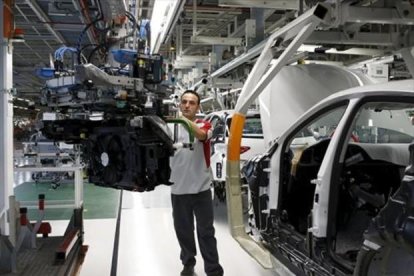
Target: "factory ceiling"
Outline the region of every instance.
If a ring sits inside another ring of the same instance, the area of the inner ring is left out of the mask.
[[[384,0],[333,0],[323,1],[309,0],[275,1],[245,0],[176,0],[179,4],[167,33],[160,46],[159,53],[168,59],[173,69],[186,70],[205,62],[204,70],[210,73],[219,67],[253,48],[273,32],[279,29],[319,1],[331,6],[331,21],[326,24],[311,35],[304,45],[302,59],[307,60],[317,60],[321,62],[337,62],[348,65],[387,56],[393,64],[395,78],[409,78],[407,67],[400,57],[400,49],[409,49],[413,46],[414,1],[400,0],[396,1]],[[113,42],[107,39],[116,18],[123,12],[119,1],[111,0],[16,0],[13,7],[15,26],[24,30],[24,42],[13,42],[13,83],[19,97],[37,102],[37,97],[45,82],[35,71],[39,69],[53,66],[55,51],[64,46],[79,49],[82,53],[82,62],[102,63],[107,61],[108,56],[104,53]],[[138,22],[144,19],[151,19],[155,2],[169,0],[132,0],[123,5],[125,9],[135,16]],[[220,54],[212,69],[206,58],[212,53]],[[76,59],[70,57],[70,50],[65,61],[68,67],[75,66]],[[246,62],[254,62],[254,57]],[[255,19],[255,24],[249,19]],[[194,60],[188,60],[192,55]]]

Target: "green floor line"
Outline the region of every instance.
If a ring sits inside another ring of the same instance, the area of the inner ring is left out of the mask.
[[[17,201],[36,201],[38,197],[38,194],[45,194],[46,201],[45,208],[45,216],[44,220],[63,220],[70,219],[74,209],[65,208],[53,209],[47,207],[47,200],[74,200],[74,192],[73,183],[63,183],[55,189],[52,188],[51,183],[41,183],[27,182],[17,186],[14,190]],[[91,219],[114,218],[116,217],[120,190],[119,190],[97,186],[93,184],[85,183],[84,186],[84,219]],[[31,221],[36,220],[38,216],[38,211],[31,209],[28,212],[28,216]],[[23,203],[20,207],[24,207]]]

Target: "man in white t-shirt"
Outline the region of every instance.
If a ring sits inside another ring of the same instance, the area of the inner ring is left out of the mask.
[[[188,123],[192,129],[194,136],[194,144],[192,150],[185,148],[177,149],[174,155],[170,160],[171,174],[170,181],[174,183],[171,187],[171,192],[174,226],[179,244],[181,249],[180,258],[184,267],[180,275],[193,275],[196,261],[196,247],[194,233],[194,216],[196,219],[196,228],[199,247],[204,261],[204,270],[208,276],[223,276],[223,269],[219,263],[215,234],[212,196],[210,188],[210,139],[212,135],[211,123],[195,118],[200,106],[200,97],[195,91],[187,90],[181,96],[180,107],[183,117]],[[189,137],[188,131],[182,126],[178,124],[177,142],[189,142]]]

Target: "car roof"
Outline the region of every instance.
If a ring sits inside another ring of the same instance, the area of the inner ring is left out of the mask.
[[[375,84],[363,86],[356,87],[344,90],[336,93],[332,95],[321,101],[321,103],[324,102],[336,101],[341,98],[347,99],[358,98],[366,96],[374,96],[389,95],[389,93],[399,93],[398,95],[414,96],[414,79],[409,80],[391,81],[391,82]]]
[[[359,99],[367,97],[395,96],[396,97],[414,97],[414,79],[409,80],[393,81],[387,83],[383,83],[351,88],[336,93],[322,100],[316,104],[299,117],[291,126],[292,127],[296,125],[311,114],[320,109],[345,100]],[[286,134],[286,131],[282,132]]]
[[[392,82],[377,84],[369,85],[347,89],[336,93],[322,100],[307,111],[301,116],[296,120],[295,124],[303,118],[308,116],[316,110],[344,100],[349,100],[375,96],[394,96],[395,93],[395,97],[401,96],[410,97],[414,97],[414,80],[410,80],[392,81]]]
[[[333,94],[322,100],[318,103],[313,106],[295,121],[301,120],[299,118],[305,117],[309,114],[322,107],[327,106],[333,103],[339,102],[344,100],[348,100],[361,98],[373,96],[389,96],[395,93],[395,96],[403,96],[414,97],[414,80],[410,80],[392,81],[392,82],[377,84],[356,87],[344,90]]]

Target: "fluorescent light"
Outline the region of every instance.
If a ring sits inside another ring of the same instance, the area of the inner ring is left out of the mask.
[[[155,0],[153,11],[150,24],[151,28],[151,53],[154,54],[158,53],[161,44],[164,43],[164,39],[176,13],[177,8],[181,2],[177,0]]]
[[[32,102],[30,100],[18,97],[12,97],[15,99],[20,101],[24,101],[30,103],[28,102]]]
[[[36,108],[35,109],[31,109],[26,107],[18,106],[14,105],[13,108],[18,109],[25,110],[36,111],[40,111],[40,109]]]

